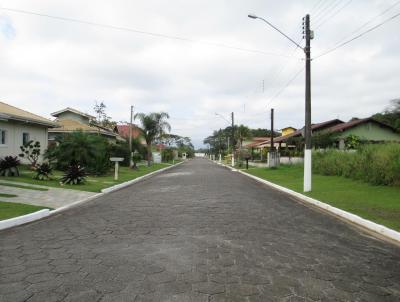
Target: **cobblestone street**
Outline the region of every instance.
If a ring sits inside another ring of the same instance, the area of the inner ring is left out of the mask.
[[[204,159],[194,159],[166,172],[44,220],[0,232],[0,301],[86,301],[273,301],[400,301],[400,248],[368,236],[335,218],[309,208],[281,193]]]

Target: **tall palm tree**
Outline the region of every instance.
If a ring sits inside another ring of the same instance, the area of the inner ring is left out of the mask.
[[[147,156],[148,166],[152,165],[151,164],[152,156],[152,145],[154,141],[158,138],[164,133],[171,130],[170,124],[165,120],[169,118],[168,113],[162,112],[157,113],[151,113],[147,114],[143,113],[139,113],[135,115],[135,119],[139,119],[141,125],[140,129],[143,137],[146,142],[147,148]]]

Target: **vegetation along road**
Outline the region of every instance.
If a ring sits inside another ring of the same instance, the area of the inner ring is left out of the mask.
[[[0,301],[239,301],[398,301],[400,297],[400,248],[368,236],[333,217],[311,209],[278,192],[241,175],[203,159],[195,159],[159,175],[102,197],[53,217],[27,225],[0,232]]]

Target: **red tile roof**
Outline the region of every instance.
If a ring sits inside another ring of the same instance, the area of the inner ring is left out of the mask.
[[[129,138],[129,125],[117,125],[116,127],[118,132],[120,136],[125,138]],[[132,125],[132,138],[137,138],[139,137],[141,133],[139,128],[135,125]]]
[[[345,123],[339,124],[328,129],[330,130],[327,131],[332,132],[340,132],[354,127],[358,125],[370,122],[378,124],[381,126],[388,128],[394,131],[396,129],[388,125],[378,121],[370,117],[368,118],[358,119],[354,119],[350,121]]]

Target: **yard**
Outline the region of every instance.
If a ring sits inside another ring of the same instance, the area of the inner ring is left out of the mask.
[[[27,214],[38,211],[43,209],[47,209],[46,207],[42,207],[38,206],[24,204],[0,201],[0,220],[8,219],[11,218]]]
[[[338,176],[325,176],[313,174],[313,191],[304,195],[306,195],[341,209],[355,214],[367,219],[386,226],[395,230],[400,231],[400,187],[380,186],[376,186],[342,177]],[[299,165],[282,165],[277,169],[255,168],[251,168],[245,172],[259,177],[288,188],[303,194],[303,166]]]
[[[171,164],[161,163],[159,164],[152,164],[149,168],[145,165],[141,165],[138,170],[133,170],[127,167],[119,167],[119,177],[118,181],[114,181],[114,173],[112,169],[106,176],[87,176],[85,184],[73,185],[64,185],[60,184],[59,179],[64,173],[60,171],[53,171],[53,175],[51,180],[36,180],[32,177],[36,174],[25,166],[19,166],[20,173],[20,177],[0,177],[0,181],[4,180],[29,184],[69,189],[93,192],[101,192],[102,189],[124,182],[128,181],[163,168],[170,166]]]

